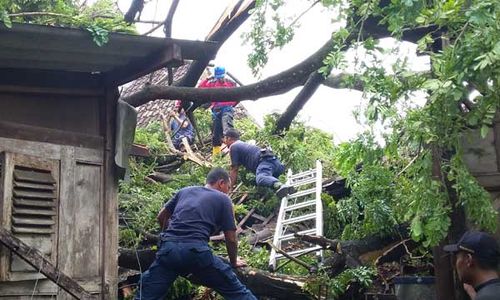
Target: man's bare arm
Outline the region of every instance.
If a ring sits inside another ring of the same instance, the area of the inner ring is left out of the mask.
[[[231,166],[230,173],[230,178],[232,186],[236,186],[237,179],[238,175],[238,172],[239,166]]]
[[[162,231],[168,226],[168,222],[171,216],[171,212],[167,209],[164,207],[163,207],[158,214],[157,219],[160,225],[160,227]]]
[[[232,267],[242,267],[246,266],[246,264],[243,260],[239,260],[237,255],[238,249],[238,244],[237,235],[235,230],[231,230],[229,231],[224,231],[225,240],[228,256]]]

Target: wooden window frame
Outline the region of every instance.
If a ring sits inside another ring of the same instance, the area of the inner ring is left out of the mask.
[[[43,171],[49,171],[54,179],[54,189],[53,208],[55,215],[51,216],[54,223],[50,225],[53,229],[52,233],[46,234],[51,240],[51,246],[50,257],[45,257],[55,265],[57,261],[57,253],[59,218],[59,198],[60,176],[60,160],[42,158],[34,156],[8,152],[2,152],[0,155],[1,172],[0,177],[0,226],[13,233],[13,235],[23,240],[23,236],[26,237],[30,234],[17,234],[12,231],[13,227],[12,222],[13,215],[14,181],[14,171],[16,167],[32,169]],[[32,280],[44,278],[46,277],[36,270],[30,271],[11,271],[12,252],[4,247],[0,247],[0,281],[11,281]],[[44,238],[45,234],[38,236],[35,232],[33,239]]]

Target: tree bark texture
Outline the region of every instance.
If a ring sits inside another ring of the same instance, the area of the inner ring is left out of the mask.
[[[139,106],[152,100],[161,98],[172,99],[181,99],[185,101],[191,101],[197,104],[201,104],[224,98],[237,101],[246,100],[256,100],[260,98],[283,93],[295,87],[303,85],[310,74],[320,68],[323,64],[323,60],[330,51],[332,43],[329,40],[315,53],[305,60],[291,68],[285,71],[269,77],[266,79],[256,83],[241,87],[229,88],[194,89],[194,88],[175,86],[163,86],[151,85],[147,86],[142,90],[123,99],[125,101],[135,107]]]
[[[308,79],[303,87],[299,93],[278,120],[276,126],[274,133],[277,134],[289,129],[290,125],[297,115],[307,102],[313,95],[325,79],[317,70],[310,74]]]
[[[311,298],[301,290],[307,279],[306,277],[279,275],[256,269],[247,267],[245,268],[239,268],[234,270],[240,281],[250,289],[257,297],[262,296],[272,297],[278,299],[299,300]],[[156,256],[154,250],[142,250],[120,249],[118,263],[120,267],[135,270],[139,270],[143,272],[147,270],[154,260]],[[196,283],[196,278],[191,277],[188,279]]]

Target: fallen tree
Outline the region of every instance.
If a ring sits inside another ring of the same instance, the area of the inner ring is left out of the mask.
[[[406,227],[402,226],[397,228],[392,234],[384,236],[371,236],[363,239],[346,241],[332,240],[322,237],[316,237],[305,235],[296,235],[299,239],[322,246],[325,250],[334,251],[330,259],[326,260],[324,267],[325,271],[333,276],[337,275],[347,268],[359,267],[362,263],[359,258],[362,255],[372,251],[379,250],[404,239],[407,235]],[[272,297],[278,299],[311,299],[310,295],[303,291],[304,285],[308,282],[308,277],[277,274],[248,267],[235,269],[235,271],[238,277],[252,292],[258,296]],[[120,249],[118,263],[120,267],[128,269],[144,271],[151,265],[156,256],[156,251],[151,249],[138,250],[126,249]],[[197,283],[196,278],[188,277],[193,283]]]

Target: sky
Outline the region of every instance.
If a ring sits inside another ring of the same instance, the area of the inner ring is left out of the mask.
[[[321,86],[304,107],[298,117],[308,125],[321,129],[332,134],[334,143],[345,142],[355,137],[357,133],[361,132],[367,129],[356,122],[352,112],[363,102],[362,93],[358,91],[343,89],[337,89]],[[339,28],[341,24],[332,22],[335,13],[318,5],[299,19],[300,27],[296,30],[294,40],[282,49],[273,51],[269,56],[269,62],[262,71],[260,79],[265,78],[285,70],[300,62],[312,54],[327,41],[333,31]],[[195,40],[204,40],[226,7],[235,1],[231,0],[201,1],[197,0],[180,0],[172,24],[172,38]],[[243,44],[242,33],[250,31],[251,21],[247,20],[223,45],[219,51],[213,63],[222,66],[244,84],[249,84],[259,80],[253,76],[251,71],[247,64],[247,56],[251,51],[251,47]],[[242,101],[243,105],[257,122],[262,125],[264,115],[275,112],[283,112],[300,90],[300,87],[281,95],[264,98],[254,101]],[[426,70],[429,66],[428,58],[415,56],[416,45],[408,43],[398,44],[399,53],[390,55],[384,56],[384,65],[388,70],[398,57],[405,55],[409,57],[409,61],[414,70]],[[150,0],[145,6],[141,16],[141,20],[154,20],[163,21],[169,9],[171,1],[167,0]],[[295,12],[302,12],[309,1],[297,0],[290,0],[286,3],[291,8],[285,12],[293,18]],[[120,11],[126,12],[130,6],[131,0],[118,0]],[[151,24],[137,24],[138,32],[144,32],[151,28]],[[394,46],[395,42],[390,39],[385,39],[379,44],[389,47]],[[159,29],[151,35],[163,37],[163,30]],[[345,56],[352,61],[355,52],[351,52]]]

